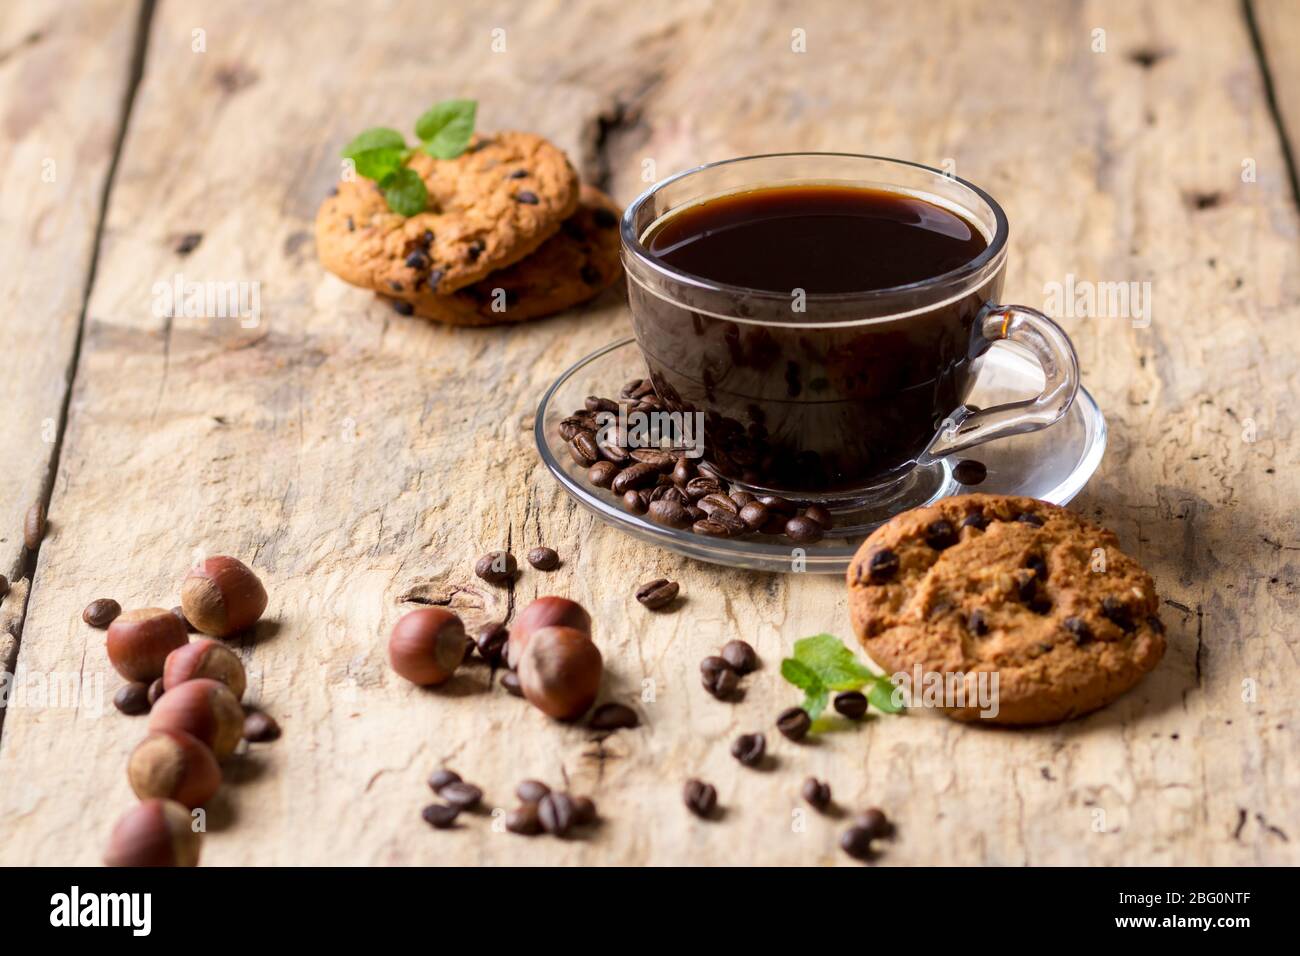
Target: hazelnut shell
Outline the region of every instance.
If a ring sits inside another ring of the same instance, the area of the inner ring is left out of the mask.
[[[190,734],[177,730],[163,729],[151,733],[135,749],[129,758],[127,770],[128,780],[135,794],[142,799],[157,798],[174,800],[191,809],[202,806],[215,794],[221,782],[221,771],[214,755],[208,747]]]
[[[390,664],[397,674],[420,686],[436,686],[447,681],[463,661],[469,644],[463,624],[458,616],[442,608],[428,607],[409,612],[398,621],[391,632],[388,648]]]
[[[150,731],[175,730],[186,732],[208,746],[219,760],[229,756],[242,738],[244,719],[243,709],[226,684],[207,678],[197,678],[180,684],[166,692],[153,706],[148,725]]]
[[[250,627],[260,619],[268,603],[267,593],[259,579],[245,564],[230,556],[215,556],[207,559],[189,572],[182,585],[181,606],[188,621],[200,632],[217,637],[226,637]]]
[[[576,602],[559,596],[543,596],[533,601],[517,616],[511,627],[507,649],[508,663],[513,667],[517,668],[531,635],[541,628],[555,626],[571,628],[584,632],[590,637],[591,631],[591,618],[587,611]]]
[[[188,642],[189,637],[181,623],[170,612],[160,608],[145,608],[126,612],[118,616],[108,627],[105,644],[109,659],[115,669],[127,680],[148,683],[162,676],[166,659],[170,653]]]
[[[200,638],[172,651],[166,659],[163,674],[163,689],[169,690],[186,681],[199,678],[209,678],[219,681],[229,687],[237,700],[242,700],[247,684],[245,669],[236,653],[225,645],[209,638]]]
[[[174,800],[148,799],[136,805],[119,818],[111,834],[104,861],[107,866],[123,867],[197,866],[200,855],[202,835],[193,829],[190,811]]]
[[[519,663],[518,676],[525,698],[536,707],[557,720],[574,720],[586,712],[594,702],[598,693],[603,667],[601,654],[586,632],[569,627],[544,627],[533,632]]]

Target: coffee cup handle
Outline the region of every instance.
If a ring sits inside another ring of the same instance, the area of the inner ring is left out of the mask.
[[[990,342],[1007,340],[1021,344],[1034,355],[1043,371],[1045,382],[1042,391],[1033,399],[974,410],[963,405],[946,418],[930,445],[917,461],[923,465],[991,440],[1043,429],[1059,421],[1073,403],[1079,387],[1079,371],[1077,355],[1066,333],[1051,319],[1034,309],[1015,305],[987,305],[982,312],[979,321],[981,334]]]

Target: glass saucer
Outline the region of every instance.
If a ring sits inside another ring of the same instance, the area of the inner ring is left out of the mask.
[[[593,395],[614,396],[627,381],[648,375],[634,338],[628,337],[604,347],[569,367],[547,390],[538,407],[534,429],[539,453],[547,468],[571,496],[605,522],[641,540],[696,559],[739,568],[780,572],[843,573],[864,536],[899,512],[956,494],[975,492],[1029,496],[1060,505],[1068,503],[1081,491],[1100,463],[1106,444],[1106,420],[1092,396],[1083,387],[1062,421],[1041,431],[994,441],[952,457],[957,460],[972,458],[987,466],[987,478],[977,486],[962,485],[952,476],[953,459],[913,471],[888,501],[868,511],[835,511],[836,528],[824,540],[799,546],[780,536],[752,535],[739,538],[713,538],[662,526],[626,511],[612,492],[591,485],[559,434],[559,423]],[[1015,344],[1001,341],[984,354],[969,404],[985,407],[1030,397],[1042,388],[1042,373],[1035,361]]]

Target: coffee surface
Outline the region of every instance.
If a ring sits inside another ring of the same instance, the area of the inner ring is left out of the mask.
[[[936,204],[905,193],[850,186],[817,184],[760,188],[726,195],[676,211],[654,229],[645,242],[651,255],[678,270],[705,279],[746,288],[787,293],[799,288],[809,294],[864,292],[894,287],[936,277],[970,262],[988,246],[983,234],[962,216]]]

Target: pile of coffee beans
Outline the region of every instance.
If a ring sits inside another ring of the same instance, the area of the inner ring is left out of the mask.
[[[741,677],[756,669],[759,663],[757,655],[752,646],[742,640],[734,640],[727,643],[721,650],[719,654],[706,657],[700,663],[702,685],[711,695],[720,700],[729,700],[735,697],[739,689]]]
[[[588,826],[597,820],[597,808],[589,797],[554,791],[546,784],[537,780],[530,779],[522,782],[516,787],[516,794],[521,804],[507,814],[505,824],[507,831],[526,836],[533,836],[544,833],[559,837],[569,837],[574,829]]]
[[[461,812],[472,810],[480,805],[483,795],[481,788],[465,781],[456,771],[445,768],[440,768],[432,773],[428,780],[429,786],[444,802],[427,805],[421,812],[421,816],[428,824],[436,829],[446,829],[453,826]]]
[[[495,586],[507,586],[513,583],[518,575],[519,566],[516,557],[508,550],[495,550],[483,554],[475,561],[474,572],[480,579]],[[554,570],[559,567],[561,560],[559,554],[552,548],[545,546],[538,546],[529,550],[526,557],[530,565],[537,570],[547,572]]]
[[[704,459],[689,459],[684,450],[632,447],[626,434],[616,435],[614,441],[602,441],[601,413],[663,411],[663,406],[649,379],[635,379],[624,385],[617,400],[593,396],[559,424],[559,432],[575,462],[587,470],[588,480],[597,488],[606,489],[618,497],[626,510],[668,527],[689,530],[704,537],[733,538],[756,534],[783,536],[795,544],[815,544],[834,526],[831,514],[819,504],[804,504],[774,495],[755,495],[742,490],[733,490],[714,465]]]
[[[891,838],[894,832],[893,825],[879,808],[874,807],[855,815],[849,828],[845,830],[840,839],[840,847],[851,857],[864,861],[872,859],[875,854],[872,841]]]

